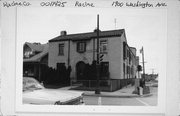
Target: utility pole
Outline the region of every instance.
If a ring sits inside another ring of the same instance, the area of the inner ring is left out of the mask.
[[[141,48],[140,53],[142,53],[142,58],[143,70],[143,80],[144,82],[142,83],[145,83],[145,68],[144,55],[144,50],[142,46],[142,50]]]
[[[100,94],[100,89],[99,84],[100,86],[99,80],[100,76],[99,72],[100,74],[99,70],[100,66],[99,57],[100,52],[99,51],[99,13],[97,16],[97,62],[96,66],[97,72],[97,87],[95,91],[95,94]]]
[[[142,46],[142,58],[143,66],[143,70],[144,80],[145,78],[145,68],[144,55],[144,50]]]

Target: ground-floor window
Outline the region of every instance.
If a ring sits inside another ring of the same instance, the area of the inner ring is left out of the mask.
[[[100,69],[100,75],[101,79],[109,79],[109,62],[101,62]]]

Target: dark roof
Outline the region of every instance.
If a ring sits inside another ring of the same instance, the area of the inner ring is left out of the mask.
[[[50,42],[63,41],[70,40],[74,41],[81,40],[86,40],[90,39],[97,38],[97,33],[95,32],[91,32],[87,33],[80,33],[76,34],[62,35],[61,37],[61,35],[50,40],[48,41]],[[105,31],[101,31],[99,32],[99,36],[100,38],[107,37],[112,37],[121,36],[125,31],[124,29],[121,29],[117,30],[113,30]]]
[[[27,42],[23,45],[25,45],[29,46],[32,50],[36,51],[41,52],[43,51],[44,47],[45,44],[31,43]]]
[[[35,46],[38,48],[42,48],[42,51],[39,53],[29,58],[25,59],[23,59],[23,62],[40,62],[41,58],[48,54],[49,44],[42,44],[38,45],[42,47],[39,47]]]

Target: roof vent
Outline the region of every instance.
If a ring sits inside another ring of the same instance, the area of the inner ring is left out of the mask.
[[[65,31],[61,31],[61,36],[63,36],[67,35],[67,32]]]

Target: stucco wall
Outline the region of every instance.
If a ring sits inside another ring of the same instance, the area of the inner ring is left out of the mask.
[[[64,41],[60,42],[50,42],[49,45],[49,56],[48,63],[49,67],[56,68],[56,64],[59,63],[67,63],[68,49],[68,41]],[[64,43],[64,56],[60,55],[59,54],[59,45],[60,43]]]
[[[122,53],[121,38],[119,37],[113,37],[109,39],[108,40],[108,55],[109,65],[110,75],[111,79],[122,79],[122,75],[121,75],[123,70],[122,69],[122,65],[123,65],[121,60],[123,59],[121,58],[123,54],[122,55],[123,51]]]
[[[87,42],[86,40],[86,52],[82,53],[78,53],[77,50],[77,42],[79,41],[73,42],[71,40],[70,45],[70,64],[72,68],[71,77],[77,78],[76,77],[76,64],[80,61],[84,61],[82,62],[91,64],[93,60],[93,44],[92,40],[88,40]]]
[[[126,79],[126,74],[125,72],[125,76],[124,78],[123,65],[124,61],[123,54],[123,42],[127,42],[126,38],[124,33],[123,33],[120,40],[121,41],[120,44],[121,57],[120,58],[121,70],[122,72],[120,74],[120,79]],[[126,68],[124,69],[125,71],[126,73]],[[126,65],[126,62],[125,63]]]
[[[123,56],[120,58],[122,58],[121,62],[122,60],[125,64],[125,74],[124,78],[122,74],[124,73],[121,74],[124,79],[133,78],[135,78],[136,68],[136,56],[133,56],[136,55],[136,49],[131,47],[128,46],[130,45],[126,46],[126,49],[131,50],[131,54],[132,53],[135,55],[132,55],[130,63],[129,60],[129,56],[124,60],[123,61]],[[130,66],[128,67],[133,68],[133,73],[132,75],[130,70],[130,74],[128,77],[127,70],[127,66]],[[125,34],[123,34],[121,40],[121,47],[123,47],[123,41],[127,41],[125,38]],[[123,68],[123,63],[122,65],[122,70]],[[122,48],[121,50],[123,50]],[[122,52],[123,54],[123,51]]]
[[[101,41],[103,39],[108,40],[108,53],[103,55],[103,61],[106,62],[106,61],[109,62],[109,66],[110,78],[113,79],[124,79],[123,74],[123,41],[126,41],[124,34],[122,37],[118,37],[100,38]],[[80,61],[84,61],[82,62],[91,64],[93,60],[93,40],[87,40],[86,43],[86,52],[82,53],[78,53],[76,47],[77,49],[77,41],[70,41],[70,64],[72,68],[71,77],[76,78],[76,64]],[[61,42],[50,42],[49,45],[49,66],[55,68],[57,63],[65,63],[67,67],[68,57],[68,41],[63,41]],[[58,53],[59,48],[58,48],[60,43],[64,43],[64,56],[59,56]],[[96,46],[96,39],[95,41],[95,48]],[[96,52],[95,54],[95,60],[96,58]]]
[[[91,64],[93,60],[93,44],[92,40],[88,40],[87,42],[86,40],[86,52],[82,53],[78,53],[76,47],[77,49],[77,41],[70,41],[70,57],[69,55],[70,60],[70,64],[72,68],[71,77],[76,77],[76,64],[80,61],[84,61],[82,62]],[[65,63],[67,67],[68,63],[68,41],[63,41],[61,42],[50,42],[49,47],[49,67],[51,67],[56,68],[56,64],[59,63]],[[59,49],[58,47],[60,43],[64,43],[64,53],[63,57],[62,55],[60,56],[58,55]]]

